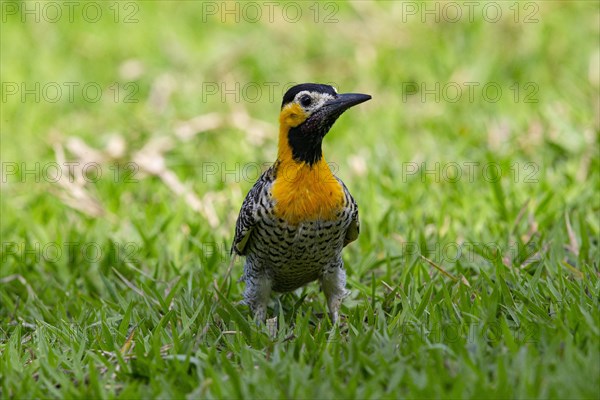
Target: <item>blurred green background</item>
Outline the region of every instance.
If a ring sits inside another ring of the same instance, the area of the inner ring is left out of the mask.
[[[213,2],[188,1],[2,2],[1,36],[2,282],[1,336],[3,392],[13,397],[111,396],[310,397],[478,396],[483,393],[504,397],[597,397],[598,355],[599,114],[600,54],[599,3],[594,1],[482,2]],[[276,158],[277,118],[282,94],[295,82],[330,82],[341,92],[369,93],[374,99],[343,115],[326,138],[323,152],[359,202],[362,230],[359,241],[347,248],[344,255],[353,294],[342,309],[348,318],[340,340],[331,342],[316,285],[277,301],[271,313],[280,313],[280,332],[276,340],[249,322],[246,308],[234,305],[241,297],[240,262],[227,278],[228,250],[240,204],[262,168]],[[455,324],[464,335],[452,342],[426,335],[404,335],[407,324],[431,333],[436,325]],[[487,322],[497,323],[502,335],[473,339],[464,333]],[[510,341],[528,329],[535,325],[535,341],[527,344]]]

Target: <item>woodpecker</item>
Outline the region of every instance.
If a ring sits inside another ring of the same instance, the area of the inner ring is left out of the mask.
[[[344,183],[332,173],[322,153],[322,141],[338,117],[349,108],[371,99],[369,95],[352,93],[338,94],[334,87],[322,84],[306,83],[291,87],[284,95],[279,118],[279,137],[277,161],[263,173],[244,199],[237,221],[231,253],[246,257],[241,280],[245,282],[244,303],[249,306],[257,320],[264,321],[271,292],[289,292],[318,279],[327,300],[330,318],[335,324],[342,300],[347,294],[346,276],[341,255],[342,248],[357,239],[359,232],[358,206]]]

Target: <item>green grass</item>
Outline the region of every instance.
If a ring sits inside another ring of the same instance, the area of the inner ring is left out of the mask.
[[[0,392],[3,398],[402,398],[598,398],[600,369],[599,266],[600,207],[598,2],[589,1],[520,3],[517,23],[512,2],[498,2],[504,14],[496,24],[485,20],[478,5],[472,22],[465,16],[457,23],[422,12],[436,3],[362,2],[321,4],[315,24],[314,3],[296,3],[304,13],[297,23],[284,20],[279,2],[270,23],[265,5],[261,21],[254,23],[206,12],[223,3],[147,1],[117,5],[102,5],[102,18],[94,24],[82,18],[80,5],[71,24],[66,9],[59,22],[22,20],[22,8],[36,3],[2,2],[1,218],[0,327]],[[257,175],[257,166],[275,160],[278,106],[287,82],[334,82],[340,91],[370,93],[374,99],[344,114],[327,137],[324,152],[359,203],[362,229],[359,239],[343,252],[351,295],[344,301],[342,325],[333,328],[327,317],[325,301],[316,284],[275,298],[268,313],[279,318],[276,334],[254,324],[247,308],[238,304],[243,290],[239,260],[227,276],[229,247],[239,206]],[[224,120],[184,140],[175,134],[187,120],[213,112]],[[71,161],[87,166],[87,182],[79,187],[66,173],[54,183],[55,164]],[[171,172],[202,203],[200,209],[167,184]],[[91,83],[103,89],[98,102],[88,100],[79,89]],[[147,159],[164,163],[163,178],[148,172]],[[79,151],[74,138],[103,153],[99,157]],[[475,88],[470,100],[467,87],[456,102],[454,89],[466,81]],[[51,103],[52,93],[52,81],[65,90],[60,100]],[[79,83],[72,100],[67,97],[67,82]],[[155,153],[143,146],[166,138]],[[120,138],[123,151],[108,151]],[[20,84],[34,92],[22,99]],[[323,23],[332,10],[337,22]],[[490,85],[503,91],[495,102],[494,93]],[[249,90],[258,86],[263,94],[257,97]],[[532,11],[537,21],[523,22]],[[131,12],[138,22],[124,22]],[[413,17],[406,5],[418,7]]]

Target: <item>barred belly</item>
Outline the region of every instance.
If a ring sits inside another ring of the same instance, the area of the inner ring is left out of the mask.
[[[295,226],[289,224],[271,215],[266,216],[256,227],[254,231],[245,265],[245,275],[266,274],[272,281],[272,290],[279,292],[285,292],[294,290],[312,281],[319,279],[325,270],[342,267],[341,252],[344,242],[345,233],[351,221],[351,215],[342,210],[334,221],[323,221],[319,220],[302,222]]]

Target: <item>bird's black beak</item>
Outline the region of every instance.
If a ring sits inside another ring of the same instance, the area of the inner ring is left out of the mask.
[[[336,98],[331,100],[324,104],[323,108],[328,116],[333,116],[336,118],[340,116],[343,112],[352,107],[359,104],[371,99],[370,95],[355,93],[348,93],[344,94],[339,94]]]
[[[328,101],[315,113],[309,119],[307,126],[307,128],[312,129],[312,122],[317,122],[320,126],[318,130],[320,131],[322,136],[325,136],[338,117],[348,109],[354,106],[369,100],[372,99],[370,95],[354,93],[347,93],[345,94],[340,94],[335,98]]]
[[[371,95],[350,93],[336,95],[337,97],[328,101],[316,111],[302,124],[299,127],[302,132],[311,133],[316,133],[320,141],[328,132],[339,116],[345,111],[350,108],[371,99]]]

